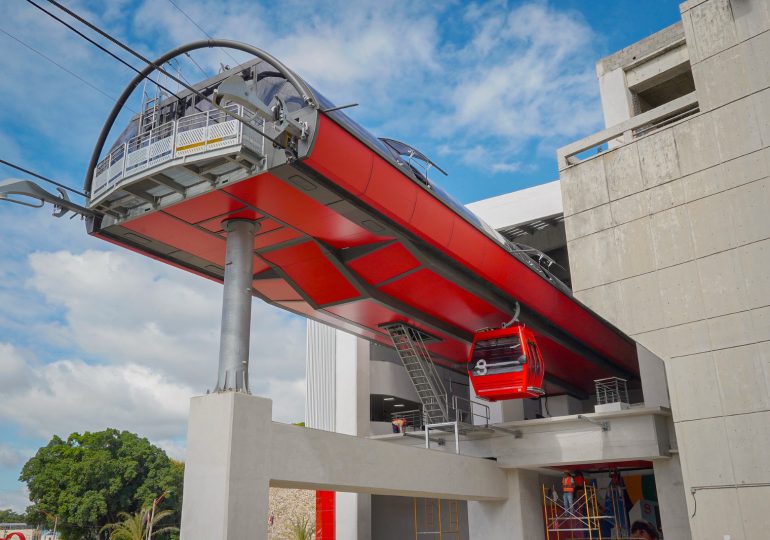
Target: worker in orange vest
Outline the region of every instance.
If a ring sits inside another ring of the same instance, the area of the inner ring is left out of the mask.
[[[574,498],[579,501],[584,494],[585,490],[585,479],[583,474],[580,470],[574,473],[574,488],[575,486],[574,494]]]
[[[569,510],[573,507],[574,498],[575,480],[571,471],[565,471],[562,479],[563,499],[564,506],[565,510]]]

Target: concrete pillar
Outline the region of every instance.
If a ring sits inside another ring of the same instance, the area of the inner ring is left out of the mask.
[[[272,400],[235,392],[224,392],[195,397],[191,401],[188,430],[181,529],[181,540],[242,540],[246,538],[258,540],[266,539],[269,501],[269,485]]]
[[[661,515],[661,525],[666,540],[691,540],[692,536],[688,516],[688,510],[680,460],[678,454],[672,454],[670,459],[653,461],[653,466],[658,497],[658,502]]]
[[[336,330],[336,414],[335,423],[337,432],[357,436],[370,436],[370,394],[369,389],[370,343],[345,332]],[[335,526],[336,540],[369,540],[371,536],[371,496],[367,494],[337,492],[335,505],[336,519]]]
[[[538,473],[520,469],[507,470],[508,499],[504,501],[481,502],[477,501],[468,501],[468,508],[469,540],[527,540],[543,538],[545,534],[542,501],[542,493]]]
[[[578,399],[569,395],[559,395],[561,396],[556,396],[545,398],[547,411],[545,409],[543,413],[552,417],[566,416],[580,414],[583,412],[582,402]]]

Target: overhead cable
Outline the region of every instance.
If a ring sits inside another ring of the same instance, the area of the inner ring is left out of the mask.
[[[85,193],[60,183],[56,181],[15,164],[5,160],[0,159],[0,164],[4,165],[39,179],[71,192],[84,197],[88,197]]]
[[[132,48],[55,0],[46,0],[51,4],[55,6],[135,57],[184,87],[201,99],[210,103],[225,114],[237,120],[250,129],[269,140],[282,149],[288,148],[285,144],[270,136],[250,123],[247,119],[236,113],[232,112],[216,103],[212,99],[155,63],[139,53]],[[150,79],[138,70],[68,24],[38,5],[32,0],[25,0],[29,3],[48,14],[109,54],[128,66],[144,78]],[[178,99],[181,99],[176,94],[156,81],[152,81]]]
[[[91,88],[111,100],[116,102],[116,98],[101,89],[71,70],[60,64],[45,54],[33,47],[16,36],[8,32],[2,28],[0,28],[0,32],[7,36],[46,60]],[[127,108],[133,112],[137,112],[136,111],[127,106]]]
[[[209,78],[210,75],[204,70],[197,61],[195,61],[193,57],[187,52],[186,51],[185,56],[203,73],[204,77]]]
[[[141,75],[141,72],[135,67],[77,29],[65,21],[36,3],[32,0],[25,0],[30,4],[69,29],[76,34],[116,60],[136,73]],[[160,83],[149,78],[150,77],[145,77],[153,83],[178,99],[180,99],[178,95],[168,88]]]
[[[189,15],[176,3],[172,0],[167,1],[175,8],[209,39],[214,39],[212,35],[210,34],[203,28]],[[228,49],[223,49],[223,51],[237,66],[238,62],[227,50]]]

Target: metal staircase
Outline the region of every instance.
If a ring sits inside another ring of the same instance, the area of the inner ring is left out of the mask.
[[[422,404],[424,423],[431,424],[450,421],[450,408],[448,402],[446,389],[440,377],[425,345],[422,332],[402,323],[396,323],[383,326],[388,332],[395,348],[413,384]]]

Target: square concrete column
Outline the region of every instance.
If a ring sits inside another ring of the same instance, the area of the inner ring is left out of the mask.
[[[653,466],[659,507],[661,515],[661,525],[666,540],[691,540],[692,536],[688,516],[689,516],[681,466],[678,454],[673,454],[670,459],[653,461]]]
[[[543,538],[545,534],[541,487],[538,473],[520,469],[507,470],[508,499],[504,501],[483,502],[468,501],[469,536],[471,540],[527,540]]]
[[[335,424],[337,432],[360,437],[370,436],[370,343],[345,332],[336,330],[336,375]],[[335,507],[336,516],[335,535],[337,540],[369,540],[371,536],[371,494],[337,492]]]
[[[189,417],[181,529],[181,540],[220,540],[266,539],[269,501],[270,444],[272,433],[272,401],[240,392],[223,392],[192,398]]]

